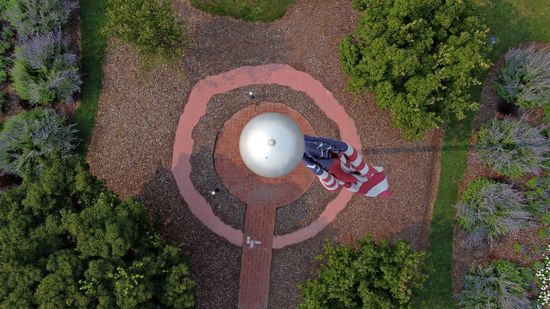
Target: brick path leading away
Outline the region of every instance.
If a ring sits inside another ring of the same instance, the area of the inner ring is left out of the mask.
[[[271,103],[245,108],[235,115],[237,125],[226,124],[218,137],[215,153],[216,170],[229,191],[247,204],[245,216],[244,232],[234,229],[216,217],[207,201],[194,187],[190,178],[191,166],[189,161],[193,147],[192,131],[206,111],[208,101],[213,95],[226,92],[232,89],[254,84],[279,84],[305,93],[338,125],[342,139],[356,148],[361,149],[360,140],[354,123],[330,92],[319,82],[306,73],[298,71],[286,65],[273,64],[253,67],[243,67],[203,79],[193,88],[180,119],[176,134],[172,162],[172,171],[181,194],[194,215],[213,231],[237,246],[242,246],[242,252],[239,294],[239,309],[267,309],[269,290],[270,268],[273,248],[279,248],[300,242],[314,236],[326,227],[346,205],[353,195],[348,190],[341,190],[336,198],[328,204],[317,220],[306,227],[285,235],[274,237],[276,208],[288,204],[300,196],[306,191],[314,177],[302,166],[281,179],[250,178],[254,181],[253,191],[239,182],[232,181],[236,172],[241,180],[243,171],[249,172],[238,154],[238,136],[241,129],[246,124],[245,119],[250,119],[256,114],[271,111],[283,112],[292,117],[306,134],[314,134],[312,127],[301,115],[282,104]],[[288,182],[293,182],[295,187],[288,189]],[[218,150],[218,142],[222,145],[223,151]],[[224,144],[222,139],[234,144]],[[293,194],[284,195],[285,191]]]
[[[243,128],[253,117],[266,112],[278,112],[288,115],[301,129],[306,134],[312,135],[315,133],[309,122],[296,111],[281,103],[263,103],[259,105],[251,105],[239,111],[226,122],[217,137],[214,153],[215,168],[225,187],[235,196],[247,204],[245,216],[240,278],[239,285],[239,309],[251,309],[266,308],[268,302],[270,271],[276,212],[277,207],[288,205],[305,193],[316,177],[301,164],[286,176],[274,178],[267,178],[256,175],[247,168],[241,158],[239,151],[239,139]]]
[[[246,210],[244,228],[244,243],[242,251],[240,279],[239,284],[239,309],[254,309],[267,308],[269,291],[270,271],[272,254],[273,234],[275,225],[276,209],[273,205],[265,204],[256,204],[254,205],[247,205]]]

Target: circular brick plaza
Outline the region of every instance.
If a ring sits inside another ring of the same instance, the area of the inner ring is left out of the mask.
[[[208,102],[212,96],[249,85],[260,84],[278,84],[307,94],[324,113],[337,124],[342,138],[357,149],[361,149],[359,137],[354,123],[331,93],[319,82],[306,73],[298,71],[286,65],[272,64],[253,67],[243,67],[205,78],[197,83],[191,93],[180,119],[175,139],[172,166],[172,171],[181,194],[196,217],[214,232],[237,246],[242,246],[241,267],[239,283],[239,308],[244,309],[266,308],[268,302],[270,270],[273,249],[295,244],[315,236],[328,225],[347,204],[353,195],[350,191],[340,190],[335,199],[328,203],[319,217],[309,225],[291,233],[279,236],[274,236],[276,208],[291,203],[307,191],[315,176],[301,165],[287,176],[269,179],[255,175],[242,162],[239,151],[239,139],[241,131],[248,121],[258,114],[266,112],[280,112],[288,115],[296,122],[305,134],[314,135],[314,130],[308,121],[296,111],[281,103],[266,103],[245,107],[228,120],[220,131],[213,154],[216,170],[223,183],[232,194],[247,204],[243,230],[238,230],[228,225],[214,214],[208,202],[195,188],[190,178],[191,168],[190,158],[193,150],[194,141],[192,134],[193,129],[206,113]]]
[[[301,164],[289,174],[283,177],[269,178],[259,176],[248,169],[242,160],[239,151],[239,138],[243,128],[251,119],[260,114],[268,112],[279,112],[287,115],[298,125],[304,134],[311,135],[316,134],[309,122],[298,112],[281,103],[264,103],[257,105],[253,104],[239,111],[224,124],[217,137],[214,155],[215,168],[224,185],[230,193],[248,205],[257,205],[279,207],[290,204],[306,192],[316,177]]]

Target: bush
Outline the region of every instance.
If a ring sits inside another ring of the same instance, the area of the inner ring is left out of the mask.
[[[468,90],[469,86],[481,84],[475,75],[490,66],[485,56],[489,49],[486,38],[487,29],[474,14],[469,1],[448,1],[438,0],[428,1],[406,0],[402,1],[353,0],[354,7],[363,13],[353,34],[344,39],[340,47],[340,62],[344,71],[351,77],[350,86],[357,91],[366,90],[374,92],[376,104],[381,108],[390,108],[393,125],[403,130],[405,137],[412,139],[420,138],[426,131],[437,127],[453,117],[463,119],[466,112],[476,109],[478,104],[471,100]]]
[[[503,308],[514,309],[535,308],[534,304],[528,298],[528,290],[533,280],[533,276],[532,271],[528,268],[520,267],[509,261],[503,260],[498,260],[493,262],[485,267],[479,267],[471,269],[469,274],[465,276],[464,281],[465,286],[463,291],[458,296],[458,304],[463,308]]]
[[[157,55],[167,58],[171,58],[177,56],[181,51],[187,40],[184,24],[174,13],[169,0],[108,0],[107,22],[104,28],[104,32],[109,35],[131,44],[137,48],[141,55],[150,57]]]
[[[66,159],[59,156],[41,159],[42,170],[38,173],[24,173],[22,185],[0,195],[0,297],[0,308],[69,308],[190,308],[194,306],[194,283],[190,278],[188,266],[180,251],[175,247],[164,244],[151,222],[147,210],[139,203],[131,200],[121,201],[92,176],[76,158]]]
[[[462,201],[456,204],[458,224],[468,233],[468,242],[471,244],[478,244],[487,239],[492,243],[496,237],[521,228],[533,225],[535,218],[526,208],[523,204],[525,199],[522,193],[512,188],[512,185],[494,182],[483,178],[479,178],[469,183],[462,197]]]
[[[422,274],[421,267],[425,253],[413,252],[408,244],[402,241],[398,241],[393,244],[387,241],[377,242],[368,237],[359,242],[358,247],[340,245],[336,247],[327,245],[323,254],[318,257],[322,264],[316,279],[307,281],[302,288],[302,302],[297,308],[405,308],[410,302],[413,289],[421,286],[425,278]]]
[[[70,0],[10,0],[6,14],[6,17],[14,27],[21,40],[26,40],[35,35],[50,32],[57,31],[63,28],[68,22],[70,14],[78,6],[77,2]]]
[[[526,183],[528,190],[525,194],[532,212],[541,218],[543,224],[541,229],[538,232],[541,239],[549,243],[550,237],[550,176],[546,176],[534,177]]]
[[[66,158],[71,156],[71,151],[76,147],[76,131],[73,125],[67,125],[64,118],[51,109],[43,109],[39,108],[29,112],[21,113],[6,121],[3,129],[0,133],[0,169],[5,172],[19,175],[27,169],[39,170],[43,167],[39,164],[40,159],[48,156],[54,153],[60,153],[62,157]]]
[[[543,129],[539,127],[532,127],[525,119],[515,120],[508,119],[502,120],[492,119],[482,127],[476,135],[476,143],[474,146],[474,156],[477,161],[487,166],[500,174],[511,177],[517,177],[525,175],[529,173],[539,174],[545,169],[547,169],[546,162],[549,158],[550,152],[550,141],[543,133]]]
[[[73,102],[73,95],[80,90],[81,80],[78,74],[77,59],[73,53],[68,52],[68,42],[63,39],[60,32],[51,32],[32,37],[31,39],[16,47],[16,58],[12,73],[15,89],[18,94],[22,99],[27,100],[32,104],[37,105],[50,103],[57,100],[67,103]]]
[[[516,103],[523,108],[531,108],[550,104],[550,49],[546,48],[538,50],[531,46],[525,49],[515,48],[509,50],[505,57],[505,63],[496,81],[496,89],[499,95],[505,100],[510,103]]]

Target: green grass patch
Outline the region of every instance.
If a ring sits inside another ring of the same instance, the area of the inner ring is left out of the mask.
[[[416,295],[414,308],[456,308],[453,298],[452,271],[453,239],[454,210],[453,206],[457,201],[458,189],[466,167],[467,145],[471,130],[472,114],[466,119],[459,123],[452,124],[446,127],[441,158],[441,172],[437,195],[432,218],[430,241],[427,264],[431,272],[422,290]],[[539,41],[550,42],[550,19],[548,15],[550,0],[474,0],[479,6],[479,12],[485,17],[487,25],[491,28],[490,36],[495,36],[497,41],[490,55],[493,63],[510,48],[526,41]],[[473,94],[479,102],[481,94],[481,87],[473,89]]]
[[[248,21],[272,21],[281,18],[285,13],[289,5],[295,1],[293,0],[191,0],[192,4],[199,9],[213,14],[229,16]]]
[[[81,106],[76,110],[75,120],[81,141],[79,148],[79,152],[84,155],[86,151],[95,123],[95,119],[97,111],[99,98],[101,93],[102,68],[105,51],[107,45],[106,38],[101,32],[101,30],[106,21],[107,0],[80,0],[81,42],[82,64],[82,76],[83,82],[81,94]]]

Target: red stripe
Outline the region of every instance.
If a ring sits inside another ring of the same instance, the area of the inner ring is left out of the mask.
[[[350,182],[354,183],[357,182],[356,178],[342,170],[341,165],[340,167],[340,162],[338,159],[334,159],[333,163],[330,167],[328,172],[335,176],[338,180],[341,180],[345,182]]]
[[[358,152],[354,149],[356,148],[352,148],[353,150],[352,154],[348,156],[347,156],[349,161],[353,161],[357,158],[358,154]]]
[[[366,182],[362,184],[358,192],[358,193],[362,194],[366,194],[367,193],[375,186],[381,182],[385,179],[385,174],[383,173],[377,173],[371,178],[366,181]]]
[[[362,170],[366,165],[365,161],[363,160],[362,160],[359,165],[355,168],[355,171],[358,172]]]

